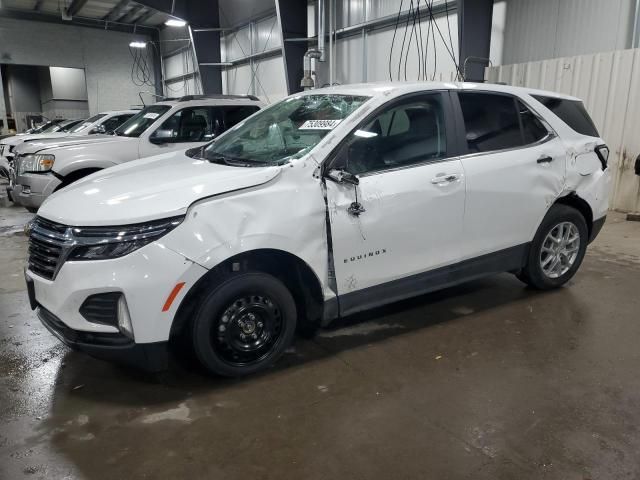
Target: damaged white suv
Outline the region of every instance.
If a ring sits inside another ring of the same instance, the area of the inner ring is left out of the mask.
[[[205,147],[131,162],[90,176],[50,196],[30,226],[29,262],[26,274],[31,303],[46,327],[64,342],[99,357],[125,361],[154,370],[166,367],[168,342],[185,338],[205,368],[220,375],[239,376],[262,370],[274,362],[292,341],[296,328],[312,329],[342,316],[505,270],[537,289],[561,287],[578,271],[588,245],[604,224],[608,199],[607,149],[579,99],[548,92],[486,84],[397,83],[342,86],[296,94],[250,117]]]

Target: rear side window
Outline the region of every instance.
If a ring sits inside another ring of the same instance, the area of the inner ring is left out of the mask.
[[[520,125],[519,112],[512,96],[481,93],[459,93],[459,97],[466,129],[466,139],[469,151],[474,152],[484,152],[518,147],[523,145],[523,139]]]
[[[518,100],[518,106],[519,114],[522,124],[523,136],[524,144],[526,145],[540,141],[548,135],[548,131],[536,115],[520,101]]]
[[[571,128],[579,134],[595,137],[600,136],[595,125],[590,117],[581,101],[556,98],[538,95],[532,95],[532,97],[539,101],[549,109]]]

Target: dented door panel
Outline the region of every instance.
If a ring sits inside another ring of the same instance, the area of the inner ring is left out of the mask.
[[[490,152],[463,157],[462,161],[467,181],[467,194],[464,225],[464,235],[467,240],[463,247],[463,257],[466,259],[530,242],[547,210],[564,191],[566,168],[566,156],[563,144],[556,136],[546,141],[526,147],[498,152]]]
[[[333,251],[338,294],[345,294],[453,263],[460,259],[460,246],[462,242],[462,224],[464,208],[465,182],[461,162],[457,159],[361,176],[359,185],[340,184],[327,180],[327,197],[333,243]],[[357,200],[364,210],[359,216],[349,212],[349,207]],[[441,183],[434,183],[435,178],[443,178]],[[445,176],[455,176],[455,179],[445,180]]]

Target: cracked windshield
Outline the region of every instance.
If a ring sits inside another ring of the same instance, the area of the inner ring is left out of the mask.
[[[212,162],[234,165],[244,165],[251,164],[262,165],[281,164],[293,159],[300,158],[311,150],[323,138],[342,121],[357,109],[370,97],[345,95],[323,94],[321,95],[304,95],[287,99],[251,117],[237,128],[205,148],[203,157]]]

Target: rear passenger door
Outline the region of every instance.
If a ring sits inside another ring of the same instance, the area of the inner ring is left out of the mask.
[[[467,149],[467,154],[461,157],[466,179],[466,203],[465,208],[463,258],[467,259],[526,244],[531,241],[545,213],[563,188],[566,164],[565,149],[560,140],[542,118],[537,115],[523,100],[511,95],[475,91],[458,93],[462,130],[464,137],[460,139]]]

